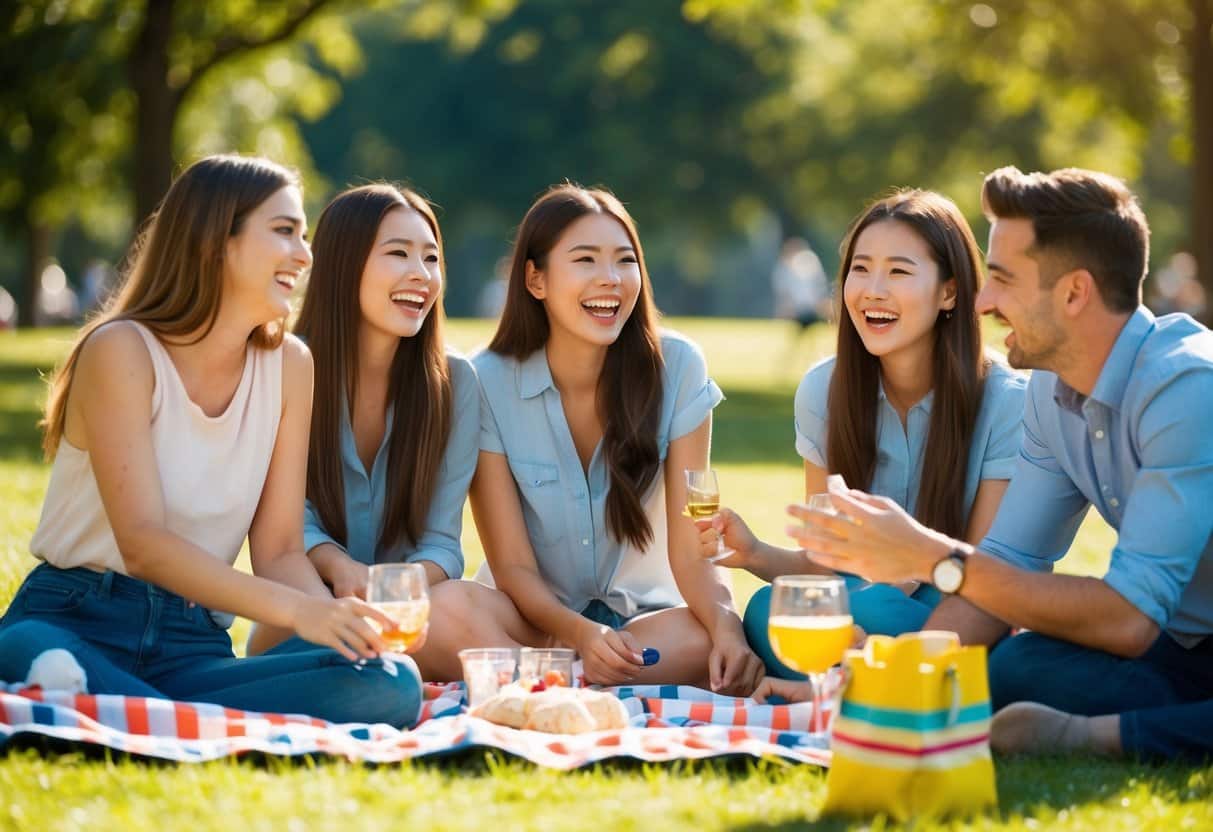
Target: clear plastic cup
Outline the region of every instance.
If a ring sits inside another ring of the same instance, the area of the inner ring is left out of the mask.
[[[542,681],[547,686],[574,686],[573,667],[576,651],[568,648],[521,648],[519,658],[519,677],[524,683],[528,682],[533,683]]]
[[[468,703],[470,707],[476,706],[495,695],[502,687],[512,682],[518,662],[517,651],[512,648],[475,648],[458,651],[464,679],[467,689]]]

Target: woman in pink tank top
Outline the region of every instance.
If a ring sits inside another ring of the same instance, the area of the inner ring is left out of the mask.
[[[51,385],[44,446],[54,462],[43,513],[30,550],[43,561],[27,577],[0,622],[0,680],[108,693],[203,701],[246,710],[305,713],[333,721],[412,723],[420,710],[420,680],[411,658],[380,655],[385,645],[367,618],[389,626],[389,619],[357,597],[332,598],[304,553],[302,520],[312,389],[312,359],[305,345],[283,332],[294,284],[311,263],[299,182],[293,173],[267,160],[217,155],[192,164],[174,183],[139,243],[124,285],[97,319],[87,324]],[[225,626],[233,614],[292,631],[312,645],[238,660]],[[246,536],[256,578],[232,566]]]

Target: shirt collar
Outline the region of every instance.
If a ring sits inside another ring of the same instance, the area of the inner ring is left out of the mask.
[[[1101,370],[1089,398],[1117,411],[1123,398],[1138,353],[1146,338],[1154,328],[1155,316],[1144,306],[1138,306],[1122,328]],[[1055,386],[1054,397],[1058,404],[1072,411],[1078,412],[1086,398],[1058,378]]]
[[[909,408],[910,411],[921,409],[924,413],[930,414],[933,402],[934,391],[932,387],[922,399]],[[888,402],[887,395],[881,378],[878,382],[878,401]],[[891,402],[888,406],[892,407]]]
[[[546,355],[546,348],[540,347],[519,364],[517,374],[519,393],[524,400],[536,397],[554,385]]]

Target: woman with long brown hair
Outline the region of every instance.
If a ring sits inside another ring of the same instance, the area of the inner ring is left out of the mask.
[[[983,259],[966,219],[954,203],[936,192],[906,189],[873,203],[854,221],[843,243],[840,278],[843,313],[839,316],[837,354],[812,367],[802,379],[795,397],[795,446],[804,460],[806,495],[825,492],[827,474],[840,474],[849,486],[894,499],[926,525],[978,543],[988,529],[1007,486],[1020,445],[1025,379],[984,353],[975,303]],[[921,628],[940,596],[934,586],[869,584],[848,575],[852,615],[864,632],[893,635]],[[721,563],[743,568],[768,581],[781,574],[829,571],[812,564],[803,551],[779,548],[759,541],[735,513],[725,508],[715,520],[700,522],[703,553],[714,552],[720,535],[734,554]],[[757,592],[746,609],[746,633],[774,676],[801,678],[775,658],[767,634],[770,587]]]
[[[699,557],[696,529],[682,513],[685,502],[684,470],[708,467],[712,408],[722,399],[695,344],[672,332],[661,332],[635,223],[618,199],[606,191],[562,184],[545,192],[527,212],[515,241],[505,308],[490,348],[474,357],[482,391],[480,454],[469,497],[488,561],[480,578],[498,589],[470,583],[462,589],[482,631],[465,640],[485,644],[495,630],[498,644],[569,645],[581,654],[586,680],[595,683],[661,682],[690,684],[745,695],[762,679],[762,664],[748,647],[728,588],[714,568]],[[642,648],[656,648],[661,661],[646,667]]]
[[[432,585],[463,575],[464,559],[460,543],[462,511],[477,460],[480,397],[473,367],[465,358],[447,352],[443,334],[444,259],[439,225],[430,204],[413,190],[387,184],[372,184],[340,192],[322,212],[313,236],[313,265],[295,333],[305,340],[314,357],[316,368],[303,543],[317,571],[336,596],[364,596],[371,563],[413,562],[422,564]],[[250,641],[250,653],[262,650],[287,634],[258,630]],[[441,649],[441,637],[415,657],[425,670],[424,655]],[[435,593],[435,618],[440,614],[441,594]]]
[[[0,624],[0,680],[71,686],[91,692],[196,700],[249,710],[304,713],[335,721],[384,721],[401,726],[414,722],[421,704],[420,679],[410,659],[378,658],[385,645],[366,619],[392,623],[364,600],[331,597],[304,554],[302,514],[312,391],[312,360],[305,345],[282,331],[295,283],[311,263],[300,187],[294,173],[264,159],[216,155],[193,164],[174,182],[142,238],[124,286],[98,317],[86,325],[50,387],[44,447],[54,460],[42,514],[30,551],[42,561],[26,578]],[[227,631],[233,613],[295,633],[310,646],[238,660]],[[255,577],[232,568],[246,537]]]

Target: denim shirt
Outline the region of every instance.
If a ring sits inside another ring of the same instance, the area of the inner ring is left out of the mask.
[[[473,357],[482,391],[480,450],[505,455],[518,491],[529,538],[541,575],[563,605],[579,612],[598,599],[626,617],[678,601],[646,599],[643,585],[634,589],[615,583],[628,546],[615,539],[606,527],[606,501],[609,479],[601,444],[595,449],[587,474],[580,462],[544,350],[538,349],[522,362],[487,350]],[[661,344],[664,359],[663,396],[657,432],[659,458],[665,462],[670,442],[698,428],[724,396],[709,377],[701,352],[695,344],[677,333],[662,331]],[[642,557],[668,561],[665,536],[660,533]],[[663,484],[656,481],[644,501],[660,488]]]
[[[988,370],[981,404],[971,440],[965,478],[963,513],[968,518],[981,480],[1010,480],[1021,442],[1026,377],[995,362]],[[877,459],[872,481],[866,489],[869,493],[889,497],[913,515],[919,491],[934,393],[930,393],[908,410],[904,430],[897,412],[888,400],[881,384],[877,425]],[[826,458],[827,435],[826,420],[828,392],[836,358],[830,357],[811,368],[802,379],[795,396],[795,430],[797,451],[807,461],[819,467],[828,469]]]
[[[1104,581],[1183,645],[1191,647],[1213,631],[1213,417],[1213,334],[1184,314],[1156,317],[1144,307],[1138,307],[1119,334],[1090,396],[1082,396],[1051,373],[1036,370],[1028,386],[1023,445],[1012,480],[993,525],[980,548],[1026,570],[1048,571],[1066,553],[1090,504],[1119,534]]]
[[[365,563],[434,561],[450,578],[460,578],[464,569],[464,558],[460,543],[463,507],[478,458],[478,438],[480,419],[480,396],[473,366],[466,358],[448,353],[452,392],[452,425],[422,534],[415,547],[404,541],[386,548],[378,548],[379,536],[383,526],[387,481],[388,450],[394,413],[389,407],[384,438],[376,453],[369,477],[359,457],[347,407],[341,407],[341,449],[346,521],[348,534],[347,544],[342,546],[327,532],[310,500],[305,505],[304,541],[307,552],[324,542],[338,545],[353,558]],[[394,476],[411,476],[412,472],[392,472]]]

